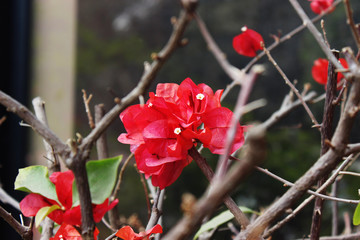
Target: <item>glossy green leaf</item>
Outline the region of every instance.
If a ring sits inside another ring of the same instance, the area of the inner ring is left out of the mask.
[[[56,193],[55,186],[49,179],[48,172],[48,168],[44,166],[31,166],[24,168],[20,169],[15,181],[15,190],[19,190],[27,192],[37,193],[47,198],[52,199],[58,201]]]
[[[100,204],[104,202],[111,194],[115,185],[117,177],[118,167],[122,159],[122,156],[117,156],[117,157],[99,160],[88,161],[86,164],[86,167],[91,195],[92,203],[96,204]],[[74,181],[73,190],[73,206],[79,205],[79,198],[75,182]]]
[[[360,223],[360,203],[359,203],[356,208],[353,216],[353,225],[359,225]]]
[[[204,224],[201,227],[195,235],[194,238],[194,240],[198,238],[200,234],[204,233],[205,232],[210,231],[215,228],[216,228],[225,223],[233,219],[234,217],[234,215],[228,210],[225,211],[214,217]],[[253,213],[258,214],[258,213],[246,207],[240,206],[239,205],[240,210],[244,213]]]
[[[60,206],[58,205],[53,205],[51,206],[47,206],[40,209],[37,213],[35,217],[35,226],[38,227],[39,227],[40,224],[45,218],[47,216],[52,212],[57,209],[60,209]]]

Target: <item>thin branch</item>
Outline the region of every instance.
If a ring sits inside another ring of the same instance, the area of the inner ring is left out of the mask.
[[[0,187],[0,201],[6,204],[8,204],[15,208],[16,209],[20,211],[21,211],[19,206],[19,202],[15,199],[10,196],[7,192],[3,190],[4,189]]]
[[[348,234],[336,236],[332,236],[320,237],[319,240],[358,240],[360,237],[360,233],[354,233],[352,234]],[[311,239],[305,238],[300,239],[303,240],[309,240]]]
[[[106,140],[106,136],[105,131],[104,133],[100,135],[96,142],[96,147],[97,151],[98,159],[105,159],[109,157],[108,149],[108,145]],[[95,105],[95,127],[99,123],[105,114],[105,109],[103,104],[97,104],[99,105]]]
[[[254,127],[249,130],[247,137],[247,150],[243,160],[235,164],[226,175],[222,181],[214,181],[201,198],[197,202],[194,206],[192,214],[184,216],[161,240],[179,240],[186,239],[201,223],[204,217],[212,213],[227,194],[228,194],[252,171],[254,166],[260,163],[265,157],[265,139],[264,141],[265,133],[263,128]]]
[[[43,139],[44,149],[45,147],[46,153],[46,158],[48,159],[48,163],[49,173],[52,174],[53,172],[57,172],[60,171],[60,165],[58,160],[51,145]],[[45,109],[45,102],[39,97],[35,97],[32,102],[36,116],[41,122],[47,126],[48,126],[48,124]],[[49,218],[46,218],[42,223],[42,227],[41,240],[45,240],[50,239],[53,235],[54,222]]]
[[[240,209],[233,199],[228,195],[224,197],[224,203],[228,208],[240,225],[242,229],[245,229],[249,222],[248,218],[246,216]],[[210,183],[211,183],[214,173],[213,171],[206,161],[206,159],[202,157],[196,149],[195,147],[194,147],[189,150],[189,154],[197,164],[203,173]]]
[[[7,119],[6,116],[4,116],[0,118],[0,125],[2,125],[6,120]]]
[[[89,105],[93,95],[91,93],[88,98],[87,95],[86,90],[82,89],[83,96],[83,100],[85,108],[87,115],[90,128],[93,129],[95,128],[95,124],[93,119]]]
[[[314,165],[300,178],[296,181],[294,186],[292,187],[274,203],[260,216],[235,238],[237,240],[250,238],[248,239],[259,237],[272,221],[273,222],[278,217],[287,209],[293,205],[315,182],[323,176],[330,173],[338,163],[338,159],[344,155],[350,134],[355,118],[356,114],[353,113],[353,109],[360,105],[360,100],[360,79],[356,79],[351,87],[348,99],[346,103],[344,112],[341,116],[330,144],[335,148],[330,148],[328,152],[318,159]]]
[[[264,235],[265,239],[266,238],[270,236],[277,230],[283,226],[286,223],[292,219],[309,203],[315,198],[315,195],[312,195],[306,199],[294,210],[288,216],[268,230],[266,232]],[[351,164],[352,159],[352,155],[350,155],[350,156],[346,158],[344,162],[336,169],[332,175],[322,186],[318,188],[316,192],[319,192],[324,190],[331,184],[335,181],[338,175],[341,171],[342,170],[347,167],[350,162]]]
[[[25,240],[32,240],[33,234],[31,227],[27,227],[22,225],[9,213],[6,210],[0,206],[0,215],[16,232]]]
[[[350,4],[349,0],[343,0],[345,7],[345,9],[347,17],[347,23],[350,27],[352,33],[358,49],[360,49],[360,35],[358,30],[355,24],[353,17],[353,12],[351,7]]]
[[[351,172],[347,171],[342,171],[338,174],[345,175],[349,175],[353,176],[360,177],[360,173]]]
[[[309,18],[306,14],[303,9],[300,5],[297,0],[289,0],[293,7],[296,11],[300,18],[302,19],[303,23],[309,30],[310,31],[320,47],[323,51],[327,57],[334,65],[337,69],[338,71],[345,71],[344,67],[340,64],[336,58],[332,53],[330,49],[326,44],[321,34],[317,29]],[[344,76],[348,75],[344,72]]]
[[[162,214],[162,208],[165,195],[165,189],[160,190],[159,188],[157,194],[154,198],[154,202],[153,204],[150,218],[146,227],[146,230],[148,230],[152,228],[152,227],[156,225]]]
[[[119,114],[122,111],[133,102],[137,100],[139,96],[144,94],[146,90],[149,86],[156,76],[158,72],[166,61],[176,49],[180,46],[180,42],[184,32],[189,22],[191,21],[193,13],[192,11],[183,9],[180,13],[180,15],[174,27],[172,34],[169,39],[167,43],[161,51],[157,55],[151,65],[146,68],[138,84],[128,95],[121,99],[121,102],[113,107],[102,119],[98,124],[84,140],[80,147],[85,148],[95,141],[110,124]],[[193,1],[195,6],[198,1]]]
[[[246,103],[251,92],[253,86],[258,75],[262,73],[264,69],[261,66],[257,67],[255,66],[249,73],[245,75],[245,79],[238,97],[231,123],[226,135],[225,147],[224,152],[219,158],[213,181],[221,181],[226,173],[228,168],[229,156],[231,154],[231,150],[233,146],[233,142],[235,138],[239,122],[243,114],[243,110]]]
[[[110,198],[110,199],[114,200],[116,197],[120,189],[120,187],[122,180],[124,172],[128,164],[134,155],[135,154],[131,153],[126,160],[123,165],[119,173],[118,180],[116,184],[116,187],[115,187],[113,192]]]
[[[296,101],[292,102],[289,99],[289,95],[288,95],[284,98],[283,102],[282,107],[271,115],[265,122],[261,123],[262,127],[266,128],[267,129],[271,127],[281,119],[291,112],[294,109],[302,104],[299,98]],[[312,100],[316,97],[316,93],[314,92],[309,92],[309,93],[302,97],[303,101],[307,103],[308,102]],[[359,152],[360,150],[360,143],[359,145]]]
[[[32,127],[34,131],[35,131],[47,141],[54,149],[55,153],[59,154],[65,159],[67,158],[70,152],[69,147],[65,144],[44,124],[39,120],[24,106],[20,103],[9,96],[0,90],[0,103],[8,109],[6,110],[12,112],[17,115]]]
[[[269,60],[274,66],[280,74],[285,81],[285,82],[291,89],[295,94],[301,102],[312,121],[312,123],[316,125],[317,126],[319,126],[319,124],[311,111],[301,95],[297,89],[291,82],[287,77],[286,75],[278,65],[271,55],[268,49],[264,46],[263,46],[265,54],[268,56]]]

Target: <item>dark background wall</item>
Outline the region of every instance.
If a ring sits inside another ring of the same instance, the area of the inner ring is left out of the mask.
[[[32,0],[7,0],[1,2],[0,18],[2,29],[0,51],[3,60],[1,74],[0,89],[14,98],[18,100],[21,104],[27,105],[27,101],[30,78],[30,61],[29,63],[31,24],[31,12]],[[7,112],[3,106],[0,106],[0,118],[6,115],[7,119],[0,127],[0,183],[4,190],[19,201],[24,195],[21,193],[13,190],[14,186],[14,182],[18,169],[25,166],[25,156],[27,148],[27,135],[28,129],[19,125],[21,120],[13,114]],[[4,221],[0,219],[0,230],[2,239],[21,239],[19,235]],[[19,212],[11,207],[1,204],[6,210],[11,212],[19,220]]]

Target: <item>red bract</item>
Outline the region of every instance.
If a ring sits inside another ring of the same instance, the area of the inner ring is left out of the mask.
[[[261,35],[255,31],[244,26],[241,30],[242,30],[242,33],[238,35],[233,38],[233,47],[238,54],[250,57],[254,57],[257,55],[255,51],[261,50],[263,49],[262,44],[264,41]]]
[[[196,85],[189,77],[179,85],[171,83],[158,85],[155,93],[149,93],[150,98],[144,106],[136,105],[128,108],[120,114],[120,118],[123,122],[127,133],[119,136],[118,141],[123,143],[130,144],[131,151],[135,154],[135,158],[139,171],[145,174],[146,178],[152,177],[153,186],[158,186],[162,189],[173,183],[180,175],[184,167],[190,163],[192,159],[188,154],[188,150],[200,142],[214,153],[221,154],[225,146],[226,133],[229,128],[233,113],[227,108],[221,107],[220,100],[223,91],[219,90],[214,93],[210,87],[204,84]],[[233,149],[233,152],[244,143],[243,128],[239,125]]]
[[[162,227],[158,224],[152,228],[144,232],[140,232],[139,234],[135,233],[131,227],[129,226],[122,227],[122,228],[117,231],[116,236],[124,240],[148,240],[150,235],[163,232]]]
[[[44,197],[38,194],[32,193],[26,196],[20,203],[20,207],[23,214],[28,217],[32,216],[36,216],[37,213],[41,208],[56,205],[59,207],[47,216],[59,225],[64,224],[74,225],[81,226],[81,215],[80,206],[72,206],[72,187],[74,179],[73,173],[70,170],[65,172],[56,172],[52,174],[49,178],[52,183],[54,183],[58,199],[58,202]],[[111,209],[116,205],[118,201],[117,199],[110,204],[107,198],[102,204],[93,204],[93,216],[95,221],[99,222],[105,214],[105,213]]]
[[[50,238],[50,240],[82,240],[81,234],[71,225],[66,224],[62,224],[56,233],[54,237]],[[98,233],[99,235],[99,230],[96,228],[95,227],[94,235],[94,239],[97,239]]]
[[[313,12],[317,14],[321,14],[322,12],[327,10],[327,9],[331,8],[330,11],[333,11],[335,8],[331,5],[333,4],[333,0],[308,0],[311,1],[310,6]]]
[[[320,84],[325,85],[326,85],[327,82],[328,70],[329,61],[326,59],[318,58],[320,59],[315,60],[312,69],[312,76],[314,80]],[[348,65],[345,59],[344,58],[340,58],[339,60],[342,65],[345,69],[348,68]],[[337,75],[337,82],[340,82],[341,79],[344,78],[343,74],[339,73]]]

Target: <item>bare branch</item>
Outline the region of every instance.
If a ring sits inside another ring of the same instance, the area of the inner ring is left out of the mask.
[[[13,198],[6,192],[0,187],[0,201],[6,204],[8,204],[15,208],[16,209],[20,211],[21,211],[19,206],[19,202]]]
[[[349,25],[353,35],[355,41],[358,49],[360,49],[360,35],[358,30],[356,26],[355,25],[353,17],[353,12],[351,7],[350,4],[349,0],[343,0],[345,7],[345,9],[347,17],[347,24]]]
[[[65,160],[70,152],[69,147],[60,140],[48,127],[39,120],[24,106],[20,103],[9,96],[0,90],[0,103],[8,109],[6,110],[16,114],[27,123],[40,135],[54,148],[55,153],[60,154]]]
[[[356,114],[352,114],[354,108],[356,108],[360,103],[360,82],[358,78],[353,84],[350,91],[348,100],[346,104],[344,112],[341,116],[337,127],[331,142],[331,145],[336,148],[332,148],[317,161],[301,178],[296,181],[295,185],[291,188],[278,200],[267,209],[262,215],[249,225],[247,229],[239,234],[236,238],[238,240],[247,238],[251,239],[261,235],[266,228],[279,216],[309,189],[312,185],[315,182],[323,176],[329,173],[338,163],[338,159],[342,157],[344,154],[348,140],[354,121]]]
[[[93,129],[95,128],[95,124],[93,119],[89,105],[93,95],[91,93],[88,98],[87,95],[86,90],[82,89],[83,97],[84,104],[87,115],[90,128]]]
[[[269,60],[274,66],[280,74],[285,81],[285,82],[291,89],[295,94],[301,102],[312,121],[316,126],[319,126],[319,124],[311,111],[301,95],[297,89],[291,82],[287,77],[286,75],[278,65],[271,55],[269,51],[265,46],[263,46],[265,54],[268,56]]]
[[[24,226],[19,223],[15,218],[3,208],[0,205],[0,215],[16,232],[25,240],[32,240],[33,234],[32,229],[29,227]]]
[[[264,129],[256,127],[253,127],[249,132],[247,136],[247,151],[242,161],[235,164],[222,181],[214,181],[203,196],[195,205],[192,214],[183,217],[176,226],[171,229],[162,239],[165,240],[178,240],[185,239],[198,227],[205,216],[211,214],[216,208],[227,194],[231,191],[252,171],[253,167],[261,162],[265,157],[265,150]]]

